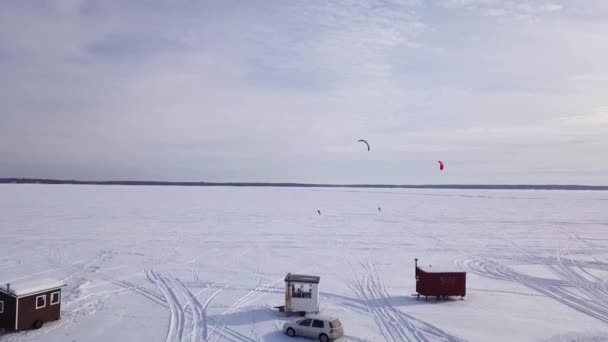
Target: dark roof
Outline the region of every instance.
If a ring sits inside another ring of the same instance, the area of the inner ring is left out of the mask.
[[[317,284],[321,281],[319,276],[305,275],[294,274],[288,273],[284,280],[287,282],[293,282],[312,283]]]

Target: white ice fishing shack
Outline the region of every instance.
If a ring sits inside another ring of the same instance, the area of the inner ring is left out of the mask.
[[[307,313],[319,313],[319,292],[318,288],[320,280],[320,276],[302,275],[288,273],[285,278],[285,305],[276,307],[281,311],[289,313],[297,313],[303,315]]]

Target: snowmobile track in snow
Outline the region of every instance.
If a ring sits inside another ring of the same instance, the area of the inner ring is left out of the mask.
[[[222,314],[224,317],[219,321],[221,327],[218,336],[215,341],[218,341],[223,334],[226,326],[227,316],[228,315],[235,312],[241,308],[247,305],[252,303],[267,293],[266,289],[272,288],[276,284],[283,281],[283,277],[278,279],[258,286],[244,295],[238,299],[226,310]],[[211,331],[210,335],[212,335],[216,330],[215,326]],[[258,280],[259,285],[260,280]]]
[[[558,252],[559,266],[544,264],[546,268],[558,276],[560,280],[549,279],[530,276],[493,261],[479,257],[472,257],[456,261],[461,267],[469,272],[486,277],[499,280],[517,282],[531,289],[582,313],[597,319],[608,324],[608,295],[605,282],[593,282],[588,280],[577,271],[574,261],[565,260]]]
[[[352,287],[357,296],[364,302],[367,309],[372,315],[382,334],[387,342],[396,342],[411,341],[415,342],[430,341],[440,341],[459,342],[464,340],[450,335],[436,327],[417,319],[410,315],[404,313],[392,305],[389,295],[383,282],[375,266],[368,263],[362,265],[365,273],[361,278],[355,274],[355,282]]]
[[[150,270],[145,270],[146,279],[157,286],[164,297],[160,296],[152,291],[138,287],[134,291],[155,302],[161,301],[162,306],[167,307],[170,312],[169,326],[165,340],[167,342],[180,342],[184,341],[199,342],[208,341],[214,332],[225,341],[240,342],[256,342],[256,341],[238,332],[223,325],[221,331],[213,331],[207,335],[207,323],[206,307],[223,289],[222,287],[209,297],[204,305],[195,297],[179,279],[172,280],[157,272]],[[210,319],[208,321],[214,324],[214,328],[220,325],[220,322]],[[185,335],[184,331],[191,325],[191,331]],[[184,305],[180,300],[180,298],[186,299]],[[191,319],[191,324],[187,324],[186,319]]]
[[[164,296],[170,311],[170,319],[169,326],[165,340],[167,342],[175,342],[182,341],[184,326],[184,309],[179,300],[173,288],[168,283],[164,277],[151,270],[146,270],[145,273],[147,279],[151,282],[155,284]]]

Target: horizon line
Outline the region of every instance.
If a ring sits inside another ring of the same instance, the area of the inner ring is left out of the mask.
[[[33,184],[98,185],[126,185],[139,186],[143,185],[160,186],[222,186],[245,187],[329,187],[352,188],[392,188],[415,189],[484,189],[507,190],[511,189],[522,190],[608,190],[608,186],[600,185],[558,184],[449,184],[348,184],[316,183],[286,182],[218,182],[196,181],[146,181],[124,180],[109,181],[107,180],[78,180],[35,178],[0,178],[0,184]]]

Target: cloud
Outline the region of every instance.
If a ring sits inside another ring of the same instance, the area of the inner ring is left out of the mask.
[[[461,9],[470,11],[485,16],[501,18],[526,19],[530,19],[539,16],[549,14],[563,10],[564,6],[557,2],[542,0],[509,0],[505,1],[497,0],[439,0],[438,3],[443,7],[449,9]]]
[[[608,27],[590,7],[603,11],[601,2],[513,1],[356,1],[227,3],[216,1],[116,1],[5,2],[0,9],[0,122],[0,176],[52,176],[57,178],[211,180],[410,183],[535,182],[542,179],[533,171],[555,166],[555,180],[570,183],[606,183],[608,179],[596,170],[606,170],[608,163],[598,157],[608,145],[604,134],[607,84],[601,75],[608,75],[608,47],[603,43]],[[432,171],[437,158],[449,161],[451,171],[438,178]],[[367,137],[374,153],[362,153],[355,140]]]

